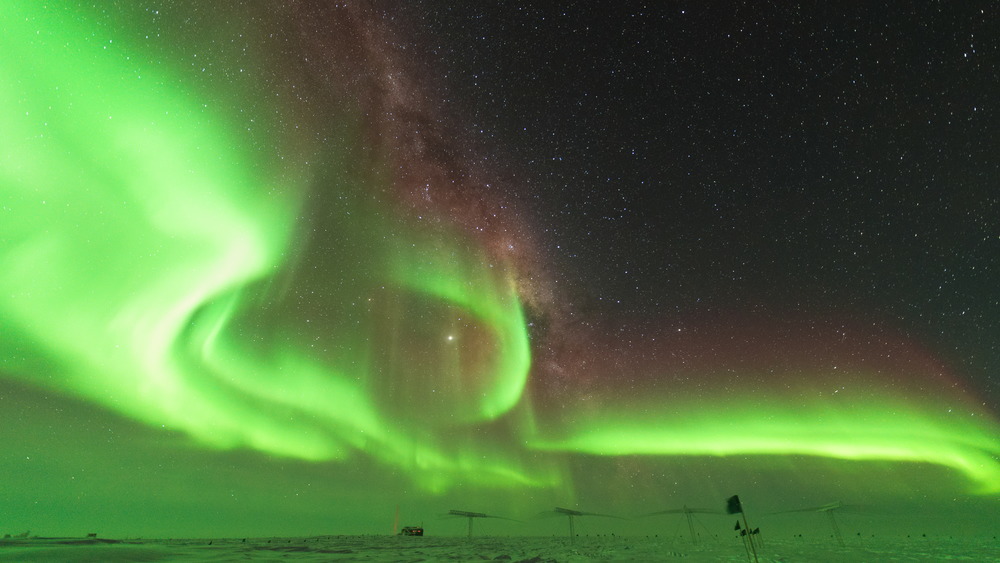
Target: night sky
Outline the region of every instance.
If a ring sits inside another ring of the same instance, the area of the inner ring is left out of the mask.
[[[450,508],[526,519],[557,506],[631,517],[686,505],[719,508],[732,493],[777,533],[825,530],[826,520],[763,515],[838,501],[855,507],[845,526],[891,533],[988,533],[1000,499],[1000,271],[1000,172],[997,8],[987,3],[839,4],[628,2],[462,3],[302,2],[8,2],[0,8],[0,217],[0,533],[166,537],[390,533],[398,506],[401,525],[423,523],[429,533],[463,535],[466,521],[442,519]],[[681,522],[661,518],[578,524],[579,533],[655,533]],[[482,534],[564,534],[562,518],[479,525]]]

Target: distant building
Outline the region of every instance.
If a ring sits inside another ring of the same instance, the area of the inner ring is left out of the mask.
[[[422,526],[406,526],[401,529],[400,535],[411,536],[423,536],[424,532]]]

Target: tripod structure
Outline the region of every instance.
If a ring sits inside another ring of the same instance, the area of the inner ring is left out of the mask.
[[[490,515],[484,513],[455,510],[450,510],[448,515],[459,516],[468,518],[468,536],[470,539],[473,535],[473,521],[477,518],[495,518],[507,520],[513,520],[513,519]]]
[[[825,505],[777,512],[773,514],[800,512],[819,512],[826,513],[832,529],[835,538],[841,548],[845,545],[838,525],[834,515],[834,511],[848,507],[839,501]]]
[[[721,511],[709,509],[687,507],[686,505],[678,509],[670,509],[647,514],[646,516],[662,515],[667,514],[684,514],[686,518],[692,542],[696,545],[699,543],[695,532],[693,518],[693,514],[721,514]]]
[[[573,542],[575,537],[574,517],[591,516],[597,516],[613,518],[621,518],[616,516],[605,514],[579,511],[575,510],[558,507],[555,507],[552,513],[557,514],[565,515],[568,517],[569,525],[569,533],[570,541]]]

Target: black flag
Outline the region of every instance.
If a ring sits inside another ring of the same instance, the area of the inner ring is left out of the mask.
[[[727,513],[729,514],[742,513],[743,511],[740,500],[738,495],[734,495],[727,499]]]
[[[739,520],[737,520],[735,525],[734,530],[740,530],[741,528]]]

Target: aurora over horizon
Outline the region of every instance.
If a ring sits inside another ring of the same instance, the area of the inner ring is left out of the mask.
[[[1000,500],[1000,326],[995,292],[1000,246],[998,155],[975,145],[999,124],[983,78],[994,71],[974,33],[954,48],[979,66],[955,70],[936,58],[917,78],[909,72],[931,48],[901,41],[926,14],[908,13],[871,35],[893,46],[894,64],[872,62],[860,39],[835,40],[851,23],[825,14],[782,13],[765,18],[715,7],[600,8],[460,8],[430,1],[395,10],[382,3],[301,2],[126,2],[0,3],[0,296],[0,470],[0,533],[81,534],[97,525],[104,536],[226,536],[389,532],[394,509],[427,526],[450,508],[523,516],[560,505],[633,516],[673,506],[717,504],[734,492],[763,512],[840,500],[867,502],[888,514],[919,507],[976,530],[990,529],[976,514]],[[770,36],[747,61],[725,61],[734,47],[706,39],[713,22]],[[989,16],[970,12],[932,20],[931,40]],[[902,99],[913,90],[944,98],[915,106]],[[825,37],[856,65],[823,60],[831,56]],[[434,523],[440,534],[462,534],[464,523]],[[622,40],[596,24],[607,18],[621,23]],[[778,69],[784,50],[797,53],[799,67]],[[846,96],[851,75],[868,88]],[[938,93],[956,72],[963,87]],[[508,523],[501,533],[533,534]]]

